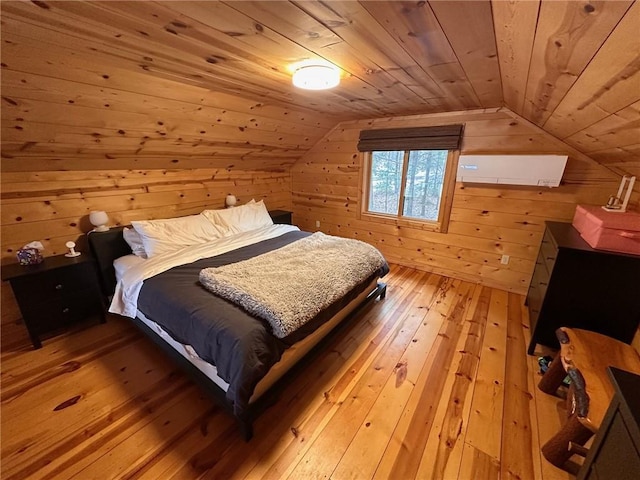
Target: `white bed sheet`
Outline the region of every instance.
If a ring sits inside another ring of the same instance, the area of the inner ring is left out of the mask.
[[[200,358],[190,345],[185,345],[174,340],[167,332],[163,330],[161,326],[147,318],[142,312],[138,312],[137,317],[155,333],[157,334],[166,342],[210,379],[219,387],[226,392],[230,385],[217,375],[217,367]]]
[[[137,301],[144,280],[177,266],[184,265],[205,258],[221,254],[268,239],[277,237],[286,233],[299,230],[296,226],[286,225],[271,225],[265,227],[224,237],[211,242],[187,247],[168,253],[157,255],[127,269],[117,283],[113,299],[109,308],[109,312],[133,318],[137,315]]]

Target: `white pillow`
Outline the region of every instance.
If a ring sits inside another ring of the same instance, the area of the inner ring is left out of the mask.
[[[116,280],[120,280],[126,271],[130,268],[144,262],[145,260],[144,258],[132,254],[130,255],[126,255],[122,257],[115,259],[113,263],[116,275]]]
[[[126,242],[130,247],[133,254],[139,257],[143,258],[147,258],[143,242],[141,237],[135,229],[125,227],[123,230],[123,237]]]
[[[189,246],[208,242],[223,237],[224,231],[201,214],[175,218],[143,221],[133,221],[132,226],[141,236],[145,251],[149,258],[156,255],[173,251]]]
[[[263,200],[257,202],[253,201],[246,204],[222,210],[206,210],[202,212],[211,222],[226,229],[226,235],[249,231],[268,226],[273,225],[273,220],[271,219]]]

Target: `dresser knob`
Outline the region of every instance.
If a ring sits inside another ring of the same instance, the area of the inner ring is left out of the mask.
[[[65,314],[69,313],[70,309],[67,307],[66,307],[61,311]]]
[[[61,290],[63,287],[63,285],[61,284],[57,284],[55,287],[56,290]]]

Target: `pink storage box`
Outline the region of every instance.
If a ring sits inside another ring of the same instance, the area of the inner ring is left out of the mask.
[[[580,232],[581,236],[592,248],[632,254],[640,255],[640,213],[632,212],[618,213],[605,211],[601,206],[590,206],[578,205],[572,223],[575,228]]]

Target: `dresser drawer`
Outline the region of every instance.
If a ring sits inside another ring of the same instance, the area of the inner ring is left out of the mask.
[[[531,284],[537,286],[541,290],[542,298],[546,295],[547,290],[551,276],[552,270],[549,270],[547,264],[542,256],[542,252],[541,250],[536,261],[536,265],[532,279]]]
[[[547,268],[548,272],[552,272],[557,258],[558,252],[558,248],[554,239],[549,230],[547,229],[545,232],[541,245],[539,254],[540,254]]]
[[[529,314],[530,328],[534,330],[539,316],[542,303],[542,299],[539,288],[535,285],[531,284],[528,291],[527,298],[527,305],[529,310]]]

